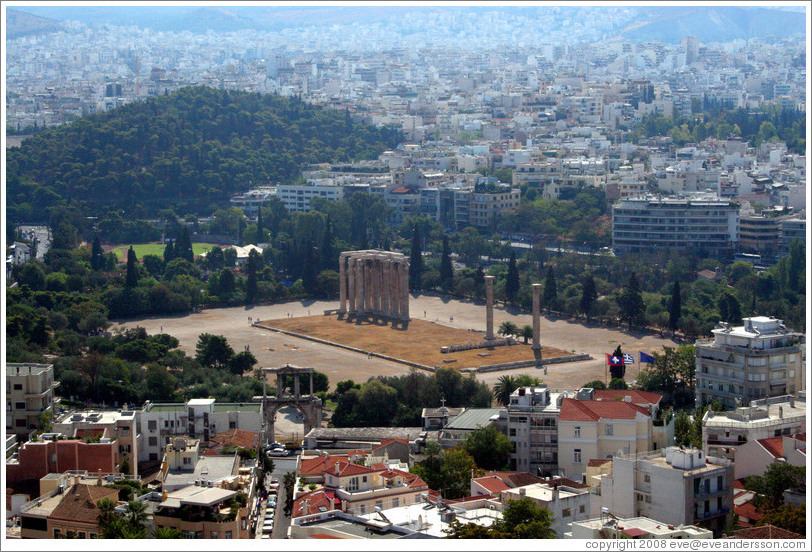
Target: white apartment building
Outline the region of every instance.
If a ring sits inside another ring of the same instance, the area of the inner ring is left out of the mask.
[[[262,430],[262,405],[258,403],[217,403],[215,399],[192,399],[184,403],[152,403],[147,401],[142,410],[138,411],[140,429],[142,433],[139,457],[139,461],[153,461],[161,459],[167,446],[173,436],[186,436],[207,442],[212,435],[235,429],[258,433]]]
[[[569,396],[566,392],[552,394],[547,386],[516,389],[511,395],[509,403],[506,408],[508,421],[508,438],[515,445],[510,457],[510,468],[535,474],[551,475],[558,473],[558,431],[557,427],[561,398]]]
[[[600,486],[592,488],[591,513],[597,517],[606,507],[612,515],[623,518],[647,517],[672,525],[696,525],[713,531],[715,537],[720,536],[733,509],[733,490],[734,468],[729,460],[705,456],[701,450],[678,447],[670,447],[654,452],[615,456],[612,460],[611,472],[600,476]]]
[[[573,521],[571,531],[565,534],[565,538],[582,539],[713,539],[712,531],[691,525],[673,526],[648,517],[620,518],[607,514],[583,521]]]
[[[719,412],[708,410],[703,418],[702,433],[703,451],[708,455],[729,459],[737,463],[737,450],[743,446],[757,440],[788,435],[804,431],[806,424],[805,392],[801,391],[797,396],[783,396],[751,401],[749,406],[737,408],[733,411]]]
[[[277,195],[283,202],[288,211],[308,212],[311,208],[310,201],[316,197],[321,197],[329,200],[338,201],[344,198],[344,190],[343,185],[330,182],[323,183],[303,184],[296,185],[292,184],[279,184],[277,187]]]
[[[474,191],[471,197],[469,211],[469,220],[471,225],[481,229],[492,229],[497,215],[506,211],[518,208],[521,201],[521,190],[506,185],[501,187],[499,191],[493,192],[482,192]]]
[[[752,317],[743,319],[744,325],[735,327],[723,322],[713,332],[714,338],[696,340],[696,399],[699,404],[719,400],[725,408],[732,408],[756,399],[786,395],[792,395],[805,388],[800,341],[804,335],[787,330],[782,321],[769,317]]]
[[[526,497],[531,499],[540,506],[549,510],[552,514],[552,528],[559,538],[563,538],[565,534],[569,529],[572,522],[589,519],[590,513],[590,494],[588,488],[576,488],[565,485],[552,485],[545,483],[536,483],[529,485],[504,490],[500,492],[500,500],[505,506],[511,501]]]
[[[7,363],[6,368],[6,433],[26,435],[40,427],[40,418],[44,413],[53,412],[54,398],[54,389],[60,384],[54,381],[54,372],[53,365],[37,364]]]
[[[230,206],[239,208],[248,216],[254,217],[258,213],[260,206],[265,205],[271,198],[276,197],[276,187],[258,187],[241,194],[236,194],[230,198]]]
[[[622,200],[612,208],[612,233],[614,250],[621,253],[663,249],[703,251],[712,255],[723,255],[732,252],[738,240],[739,222],[739,207],[735,204],[709,196],[688,198],[656,198],[649,196]]]

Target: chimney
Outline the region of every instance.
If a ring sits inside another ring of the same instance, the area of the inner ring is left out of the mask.
[[[339,470],[339,464],[340,463],[336,462],[335,461],[334,468],[336,472],[337,474]]]
[[[76,487],[77,486],[80,484],[80,478],[78,475],[74,477],[73,483]]]
[[[628,403],[631,403],[632,401],[632,397],[628,395],[624,397],[624,401]]]
[[[526,490],[524,487],[520,487],[522,488],[519,488],[519,494],[522,498],[523,497],[526,495]]]
[[[162,493],[161,500],[162,502],[166,501],[168,497],[168,493],[167,491],[163,491]]]
[[[783,419],[783,407],[781,406],[778,407],[778,412],[779,418]]]

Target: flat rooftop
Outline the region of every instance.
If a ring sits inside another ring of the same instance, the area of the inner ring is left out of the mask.
[[[619,524],[626,530],[634,528],[640,529],[656,537],[671,534],[677,531],[682,531],[696,538],[706,536],[710,531],[702,529],[692,525],[685,525],[677,526],[673,529],[668,529],[668,524],[646,517],[635,517],[637,518],[620,519]],[[575,522],[579,525],[592,529],[601,529],[605,524],[605,520],[598,518]]]
[[[424,503],[417,503],[410,505],[387,509],[382,512],[393,525],[407,528],[413,531],[430,537],[443,538],[448,536],[442,531],[449,528],[449,523],[442,521],[439,509],[435,506],[431,506]],[[485,507],[466,509],[460,508],[459,504],[453,504],[457,519],[462,523],[474,523],[487,527],[491,525],[497,520],[501,518],[501,512]],[[381,522],[380,516],[374,513],[357,516],[372,521]]]
[[[181,403],[170,403],[166,404],[150,404],[146,412],[154,412],[158,413],[163,412],[185,412],[186,408],[185,404]]]
[[[195,466],[194,471],[190,471],[170,470],[166,475],[163,482],[164,487],[174,488],[175,489],[190,485],[194,485],[195,480],[204,479],[208,481],[216,482],[233,475],[236,463],[236,455],[232,457],[214,456],[201,456]]]
[[[525,496],[544,502],[552,502],[554,491],[552,487],[541,483],[536,483],[526,486],[504,490],[503,493],[518,496],[520,495],[520,489],[525,491]],[[587,490],[580,492],[575,492],[564,487],[558,487],[558,499],[562,500],[588,493]]]
[[[214,412],[255,412],[260,413],[262,404],[258,403],[214,403]]]
[[[733,411],[721,412],[709,412],[702,425],[708,428],[739,427],[743,428],[770,425],[779,425],[783,423],[801,422],[805,423],[806,411],[805,401],[795,400],[792,406],[787,402],[776,403],[770,404],[768,408],[762,405],[751,407],[741,407]]]
[[[370,528],[358,522],[341,518],[328,518],[314,522],[302,526],[309,527],[318,526],[338,532],[344,533],[352,537],[358,537],[366,539],[392,539],[401,538],[405,535],[401,533],[390,531],[383,533]]]

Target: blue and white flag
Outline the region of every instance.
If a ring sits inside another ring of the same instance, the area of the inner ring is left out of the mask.
[[[643,352],[640,352],[640,362],[643,363],[655,363],[655,358]]]
[[[623,357],[624,364],[633,364],[635,363],[633,355],[624,352]]]

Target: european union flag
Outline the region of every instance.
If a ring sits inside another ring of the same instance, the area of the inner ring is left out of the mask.
[[[643,363],[653,363],[655,362],[655,358],[643,352],[640,352],[640,362]]]

